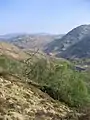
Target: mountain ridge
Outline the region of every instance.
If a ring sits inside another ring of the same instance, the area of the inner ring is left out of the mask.
[[[90,36],[90,25],[83,25],[79,26],[73,29],[65,35],[60,39],[52,41],[52,42],[47,45],[45,50],[43,50],[47,53],[54,53],[55,51],[55,55],[59,57],[61,56],[61,57],[65,56],[64,57],[66,56],[62,54],[65,54],[66,51],[66,54],[69,54],[69,51],[73,51],[72,50],[75,52],[76,49],[77,51],[77,46],[75,50],[72,49],[74,48],[72,47],[76,45],[80,42],[81,43],[87,39],[88,39],[86,42],[89,40]],[[79,43],[78,48],[81,47]],[[90,43],[89,45],[87,45],[87,47],[89,47]],[[83,53],[83,48],[81,50]],[[77,55],[76,56],[80,57],[78,56],[80,55]],[[84,55],[81,55],[80,56],[84,57],[82,56]],[[90,42],[86,43],[88,44]],[[88,53],[88,48],[87,51]],[[86,45],[84,46],[86,47]]]
[[[30,34],[22,34],[24,33],[20,34],[19,33],[17,34],[11,34],[1,35],[0,37],[0,41],[8,42],[13,44],[23,49],[28,49],[26,50],[30,49],[34,49],[37,48],[41,50],[45,47],[44,46],[52,41],[56,38],[61,38],[62,36],[63,35],[55,34],[42,33]]]

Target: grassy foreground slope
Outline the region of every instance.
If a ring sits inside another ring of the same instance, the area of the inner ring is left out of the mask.
[[[31,85],[29,85],[21,81],[14,76],[12,75],[4,74],[0,76],[0,119],[3,120],[69,120],[71,119],[76,120],[77,117],[75,117],[74,112],[74,111],[69,109],[68,107],[64,105],[59,102],[57,102],[51,98],[45,93],[42,92],[37,88]]]
[[[9,58],[5,56],[0,56],[0,67],[2,68],[0,72],[0,119],[3,120],[24,120],[78,120],[78,116],[77,113],[66,105],[60,102],[55,100],[52,98],[46,93],[41,91],[40,88],[42,88],[42,85],[40,84],[35,84],[38,82],[34,82],[34,80],[27,79],[30,80],[26,82],[25,80],[26,80],[22,73],[23,73],[22,65],[20,68],[20,64],[22,64],[22,62],[20,62],[9,57]],[[31,83],[29,82],[31,81]]]
[[[12,58],[16,60],[20,60],[18,61],[26,59],[30,56],[27,54],[23,51],[17,47],[12,44],[10,44],[6,42],[0,42],[0,55],[4,55],[8,57]]]
[[[32,57],[29,61],[28,60],[26,65],[22,60],[22,62],[6,56],[2,55],[1,57],[0,55],[0,69],[1,73],[3,71],[7,73],[7,72],[18,76],[29,82],[31,81],[38,84],[40,89],[44,92],[48,93],[51,97],[57,100],[64,102],[70,106],[78,107],[83,106],[85,106],[89,104],[90,102],[90,90],[89,83],[90,85],[89,78],[89,74],[83,73],[81,73],[77,71],[73,70],[73,66],[70,62],[63,60],[61,60],[53,58],[36,56],[36,55]]]
[[[89,74],[87,73],[75,71],[73,68],[73,64],[65,60],[61,59],[57,59],[52,57],[44,56],[37,54],[28,57],[32,57],[25,62],[23,61],[25,58],[21,60],[22,59],[16,59],[11,56],[4,54],[3,53],[0,57],[0,86],[1,98],[0,96],[1,104],[1,116],[2,116],[4,120],[6,116],[10,117],[12,118],[7,118],[13,120],[13,116],[19,116],[20,119],[23,120],[22,117],[25,120],[31,119],[32,120],[49,120],[49,118],[51,118],[55,120],[59,120],[63,117],[62,114],[64,114],[63,120],[66,116],[66,120],[70,120],[70,116],[71,116],[72,120],[74,120],[74,116],[73,119],[72,117],[74,113],[73,111],[68,112],[68,108],[70,110],[65,104],[64,107],[66,109],[63,109],[63,104],[60,105],[61,100],[62,102],[67,104],[72,107],[82,108],[83,106],[83,109],[88,107],[89,109],[90,103],[90,89],[89,84],[90,86]],[[9,110],[9,98],[11,103]],[[49,94],[52,98],[52,99],[48,96]],[[32,109],[33,113],[31,113],[31,109],[32,108]],[[33,109],[32,106],[32,104],[34,104]],[[55,112],[49,112],[53,110]],[[26,109],[28,112],[24,111]],[[62,113],[59,111],[61,109]],[[53,104],[53,100],[54,98],[54,102]],[[39,112],[39,113],[36,112],[40,111]],[[41,118],[39,117],[42,116]]]
[[[89,104],[90,102],[90,95],[89,78],[89,74],[88,74],[81,72],[81,73],[73,69],[73,65],[67,61],[63,60],[56,59],[52,58],[46,58],[48,59],[42,58],[38,58],[35,62],[34,59],[30,60],[28,64],[26,73],[28,74],[25,76],[32,80],[36,82],[42,86],[41,90],[48,93],[49,95],[55,99],[62,101],[71,106],[79,107],[80,106],[85,106]],[[32,62],[33,60],[33,64]]]

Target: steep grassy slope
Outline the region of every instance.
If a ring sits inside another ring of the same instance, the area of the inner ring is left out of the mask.
[[[55,99],[57,99],[66,103],[71,106],[77,106],[77,107],[86,105],[86,103],[90,103],[90,93],[89,91],[90,89],[86,81],[87,81],[87,79],[84,74],[86,73],[79,73],[79,72],[74,70],[73,67],[73,65],[67,61],[60,60],[52,58],[47,58],[47,60],[43,58],[44,59],[37,59],[36,61],[32,60],[33,61],[33,65],[31,61],[28,64],[26,71],[26,76],[30,79],[38,83],[42,86],[42,91],[45,91]],[[29,70],[28,68],[29,65]]]
[[[77,107],[86,105],[87,102],[87,105],[90,101],[90,93],[89,82],[88,77],[89,79],[89,75],[88,73],[85,77],[84,73],[79,73],[79,72],[74,70],[73,67],[73,65],[69,62],[62,59],[62,60],[46,57],[48,58],[37,56],[33,56],[30,60],[25,63],[21,61],[19,61],[9,57],[9,58],[5,56],[0,56],[0,70],[1,72],[4,71],[4,73],[8,73],[16,75],[22,78],[23,77],[30,82],[31,80],[34,82],[39,84],[40,86],[39,88],[43,91],[48,93],[51,97],[60,101],[62,101],[71,106],[75,106]],[[87,83],[88,80],[88,85]]]
[[[20,49],[12,44],[11,44],[4,42],[0,42],[0,55],[4,55],[10,57],[11,57],[18,60],[23,60],[28,58],[28,55]]]
[[[63,120],[68,119],[66,120],[74,119],[73,114],[74,116],[74,112],[71,110],[66,106],[58,102],[57,102],[51,98],[46,94],[42,92],[37,88],[31,85],[24,83],[15,77],[12,76],[7,74],[8,75],[4,74],[6,75],[0,76],[0,119],[4,120],[8,119],[7,120],[41,120]]]
[[[62,114],[59,110],[60,109],[61,111],[63,104],[59,105],[58,102],[62,102],[67,104],[72,107],[76,107],[77,109],[84,108],[82,109],[87,109],[87,105],[90,109],[90,82],[89,78],[90,78],[88,73],[79,72],[74,70],[73,68],[73,64],[66,60],[62,59],[57,59],[53,57],[45,56],[39,53],[34,55],[28,56],[31,58],[26,60],[26,62],[25,63],[24,59],[20,60],[13,58],[13,56],[6,55],[4,54],[0,56],[0,70],[1,94],[1,111],[3,119],[8,116],[9,117],[13,120],[13,116],[18,116],[27,120],[32,118],[32,120],[36,119],[37,120],[39,119],[48,120],[51,118],[56,120],[60,120],[63,114],[64,114],[64,118],[63,119],[68,116],[69,118],[65,119],[70,120],[70,117],[71,116],[73,116],[73,112],[69,114],[68,110],[68,106],[64,109]],[[9,104],[9,98],[12,104]],[[31,113],[30,109],[32,109],[33,113]],[[54,103],[53,104],[53,99],[58,101],[54,101]],[[52,98],[52,99],[48,96],[49,94]],[[39,102],[37,103],[34,104],[34,102]],[[26,95],[26,93],[29,94],[29,95]],[[43,104],[42,101],[42,97],[43,99]],[[55,108],[54,104],[55,105],[57,106]],[[4,99],[4,97],[6,98],[8,99]],[[48,101],[48,105],[46,104]],[[10,109],[9,107],[8,105],[10,105]],[[47,111],[47,107],[49,107],[48,109]],[[75,119],[71,118],[71,120]],[[27,110],[28,112],[24,111]],[[49,106],[53,105],[52,106],[52,107]]]
[[[15,59],[9,56],[10,57],[3,55],[1,55],[0,58],[0,72],[4,72],[9,73],[20,75],[22,76],[22,72],[23,66],[24,66],[22,62]]]

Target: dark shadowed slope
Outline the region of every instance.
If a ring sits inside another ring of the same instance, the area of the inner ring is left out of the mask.
[[[82,41],[80,41],[77,43],[71,46],[60,54],[57,54],[57,56],[60,56],[66,58],[90,58],[90,36],[87,36],[83,38]]]
[[[80,47],[82,49],[84,49],[84,47],[85,47],[86,50],[86,47],[88,47],[90,46],[86,44],[90,44],[89,42],[90,34],[90,25],[82,25],[80,26],[76,28],[75,28],[69,32],[64,36],[60,39],[58,39],[48,44],[45,50],[45,52],[49,53],[53,53],[53,51],[56,55],[57,53],[59,58],[62,52],[62,57],[63,56],[66,56],[64,55],[63,55],[64,51],[67,51],[68,55],[70,51],[75,51],[73,50],[78,51],[79,50],[76,50]],[[79,55],[78,54],[78,52],[76,53],[77,55],[75,55],[79,57],[79,56],[80,55],[81,57],[82,55],[79,54]],[[85,45],[86,46],[84,46],[83,45],[85,41]],[[87,48],[87,53],[88,51],[89,53],[88,49],[90,48]],[[78,48],[77,49],[77,44],[78,44]],[[85,51],[84,54],[86,54]],[[70,49],[71,48],[73,49]]]

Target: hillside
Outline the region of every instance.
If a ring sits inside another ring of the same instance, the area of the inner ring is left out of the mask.
[[[59,57],[63,57],[68,58],[66,57],[70,58],[75,57],[81,58],[86,57],[90,57],[89,54],[89,50],[90,44],[89,39],[90,41],[90,25],[83,25],[79,26],[75,28],[69,32],[64,36],[60,39],[58,39],[54,41],[53,41],[46,46],[45,52],[50,53],[52,53]]]
[[[5,55],[9,57],[11,57],[15,59],[21,60],[29,58],[28,57],[28,55],[20,49],[12,44],[4,42],[0,42],[0,55]]]
[[[27,84],[19,79],[17,79],[17,77],[10,75],[7,74],[0,76],[0,119],[3,120],[37,120],[69,120],[76,119],[73,117],[74,113],[73,110],[71,110],[66,106],[58,102],[57,102],[51,98],[46,94],[42,92],[37,88],[32,85]]]
[[[2,41],[3,39],[3,41],[11,43],[23,49],[27,50],[32,49],[36,49],[34,48],[38,49],[39,47],[40,50],[44,49],[44,46],[52,41],[56,38],[60,38],[63,36],[61,35],[57,35],[43,34],[12,34],[8,35],[9,34],[1,36],[0,37],[0,41]]]
[[[45,92],[43,90],[45,83],[40,82],[41,81],[41,79],[38,84],[38,79],[36,82],[36,77],[34,76],[35,77],[31,80],[29,77],[31,76],[24,76],[25,72],[25,66],[22,62],[17,60],[12,57],[9,57],[5,55],[1,55],[0,58],[0,119],[4,120],[8,119],[9,120],[47,120],[78,120],[79,116],[79,113],[69,107],[63,103],[57,100],[55,100],[51,97]],[[42,63],[44,60],[45,58],[42,59],[36,56],[34,56],[34,57],[31,64],[34,65],[36,64],[33,62],[37,62],[37,60],[43,60]],[[32,69],[34,70],[30,65],[29,63],[28,65],[29,70]],[[42,69],[41,67],[37,69],[35,67],[35,70],[40,70]],[[35,75],[33,71],[31,75]],[[42,79],[44,77],[42,73]],[[43,65],[41,64],[45,65],[43,63],[40,64]],[[37,74],[41,76],[41,74]],[[43,67],[45,67],[46,66],[41,66]],[[43,81],[45,80],[44,78]],[[40,77],[38,78],[40,79]]]
[[[0,57],[0,91],[1,95],[0,98],[1,102],[0,106],[1,118],[2,120],[6,120],[6,118],[13,120],[13,119],[28,120],[28,119],[35,120],[65,120],[81,120],[82,114],[85,118],[89,112],[90,108],[90,82],[89,77],[90,79],[90,73],[85,71],[86,72],[78,72],[78,71],[74,69],[74,64],[64,59],[58,59],[54,57],[38,53],[32,54],[26,53],[21,50],[23,53],[28,54],[28,58],[18,59],[14,58],[14,57],[4,53],[6,51],[4,51]],[[12,50],[13,55],[15,51]],[[17,47],[14,46],[16,51]],[[8,45],[5,42],[4,45]],[[9,49],[9,43],[7,48]],[[11,44],[10,47],[12,46]],[[78,112],[75,111],[77,110]]]
[[[76,58],[84,58],[85,59],[90,58],[90,36],[87,36],[83,38],[82,41],[80,41],[77,43],[71,46],[64,51],[60,54],[61,57],[73,59]],[[56,55],[59,56],[59,54]]]

